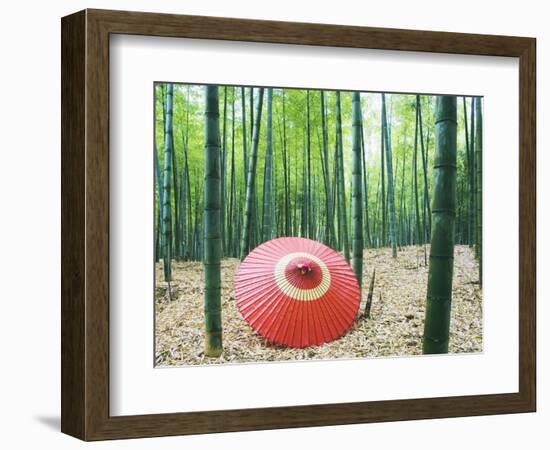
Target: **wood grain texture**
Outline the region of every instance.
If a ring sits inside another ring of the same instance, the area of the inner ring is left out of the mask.
[[[240,41],[357,48],[467,54],[474,55],[513,56],[519,57],[530,39],[522,37],[472,34],[350,26],[242,19],[118,11],[88,10],[89,16],[101,21],[111,32],[136,35],[195,38]]]
[[[84,243],[85,223],[84,219],[85,121],[85,67],[84,63],[85,37],[85,12],[80,12],[63,19],[61,56],[62,60],[62,107],[61,111],[62,117],[61,142],[62,146],[61,165],[61,230],[62,234],[61,263],[62,318],[61,325],[61,350],[62,356],[61,379],[62,386],[61,427],[63,432],[82,437],[85,429],[82,412],[85,407],[84,394],[85,367],[84,356],[85,350],[84,333],[85,323],[84,304],[85,260]]]
[[[520,57],[519,152],[519,266],[519,380],[519,390],[534,411],[536,407],[536,42],[533,38]]]
[[[535,377],[536,343],[535,321],[536,241],[535,216],[535,137],[535,40],[531,38],[293,23],[115,11],[87,10],[62,18],[62,431],[85,440],[111,439],[374,422],[535,411]],[[519,324],[520,328],[519,392],[503,394],[253,409],[113,417],[109,416],[109,33],[325,46],[518,57],[520,62],[520,199]]]

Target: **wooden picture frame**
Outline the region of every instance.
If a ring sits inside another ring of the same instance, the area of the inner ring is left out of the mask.
[[[344,26],[99,10],[86,10],[62,18],[62,405],[61,427],[63,432],[84,440],[129,438],[330,425],[525,412],[535,411],[536,403],[536,98],[536,40],[532,38]],[[520,179],[519,194],[519,391],[514,393],[264,408],[129,416],[109,416],[109,38],[110,34],[121,34],[307,45],[511,57],[519,57],[519,175]]]

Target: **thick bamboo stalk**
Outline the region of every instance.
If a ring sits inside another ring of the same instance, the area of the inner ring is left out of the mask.
[[[168,84],[166,88],[167,93],[166,98],[165,127],[164,169],[163,184],[163,220],[162,218],[164,252],[163,256],[164,266],[164,273],[165,281],[170,282],[172,278],[171,270],[172,248],[172,228],[171,205],[171,186],[172,164],[173,141],[172,137],[173,131],[173,84]]]
[[[452,290],[454,255],[454,230],[456,211],[456,184],[457,172],[456,163],[457,119],[456,96],[439,96],[436,101],[436,147],[434,159],[434,191],[433,196],[431,244],[425,320],[423,342],[423,354],[448,353]]]
[[[220,262],[222,250],[221,229],[221,188],[219,130],[219,119],[218,86],[208,85],[206,89],[205,122],[205,152],[204,221],[204,265],[205,277],[204,300],[205,324],[205,356],[218,357],[222,352],[221,288],[221,269]]]

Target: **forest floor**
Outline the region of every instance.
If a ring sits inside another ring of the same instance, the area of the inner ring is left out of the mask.
[[[242,363],[297,360],[401,356],[421,354],[428,269],[424,264],[424,248],[411,246],[400,249],[397,259],[392,259],[390,248],[370,249],[364,251],[364,266],[363,297],[358,317],[348,332],[341,338],[321,346],[298,349],[282,347],[268,342],[254,332],[241,316],[233,297],[233,278],[239,266],[239,259],[222,259],[222,286],[223,354],[218,358],[205,357],[203,351],[203,271],[201,262],[173,262],[172,271],[174,279],[171,284],[172,302],[168,296],[167,282],[162,281],[162,261],[156,266],[155,325],[156,365],[163,366]],[[473,353],[482,351],[482,297],[477,280],[477,264],[473,250],[467,246],[457,245],[455,249],[454,278],[449,353]],[[363,313],[373,268],[376,272],[374,294],[370,319],[363,318]]]

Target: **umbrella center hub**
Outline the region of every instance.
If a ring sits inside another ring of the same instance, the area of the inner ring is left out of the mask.
[[[297,267],[300,271],[302,275],[306,275],[312,271],[312,266],[311,262],[308,261],[308,262],[299,263],[298,262]]]
[[[322,298],[328,290],[331,285],[331,275],[326,263],[319,257],[308,252],[301,251],[286,254],[276,262],[274,269],[274,278],[279,289],[287,296],[295,300],[308,301]]]
[[[295,258],[291,259],[286,267],[285,273],[285,277],[288,283],[294,287],[301,289],[313,289],[319,286],[323,279],[323,273],[318,262],[311,258],[301,255],[297,255]]]

